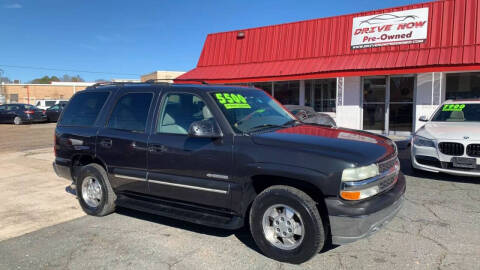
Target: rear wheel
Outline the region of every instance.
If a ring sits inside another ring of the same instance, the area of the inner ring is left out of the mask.
[[[20,117],[16,116],[13,121],[14,124],[17,125],[21,125],[22,123],[22,119]]]
[[[272,186],[259,194],[253,203],[250,213],[250,226],[253,237],[258,246],[265,255],[279,261],[293,263],[302,263],[309,260],[322,249],[325,243],[325,230],[318,210],[315,201],[305,193],[295,188],[287,186]]]
[[[77,184],[76,182],[78,200],[82,208],[87,214],[97,216],[105,216],[115,211],[115,204],[116,196],[109,182],[106,171],[99,164],[90,164],[83,167],[80,171]]]

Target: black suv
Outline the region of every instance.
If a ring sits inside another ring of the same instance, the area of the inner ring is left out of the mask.
[[[401,207],[405,190],[405,178],[399,171],[396,145],[387,138],[366,132],[312,124],[302,124],[275,100],[261,90],[251,88],[207,85],[131,84],[96,85],[74,95],[64,110],[55,130],[55,170],[57,175],[73,180],[76,185],[78,199],[85,212],[91,215],[102,216],[113,212],[117,205],[205,225],[228,229],[237,229],[249,223],[254,240],[265,255],[278,260],[293,263],[304,262],[320,251],[328,239],[335,244],[343,244],[368,236],[392,219]]]

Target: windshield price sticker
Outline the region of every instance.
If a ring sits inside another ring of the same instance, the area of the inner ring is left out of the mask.
[[[465,104],[447,104],[443,106],[442,111],[463,111],[464,107],[465,109]]]
[[[246,109],[250,109],[251,107],[247,102],[247,100],[241,94],[227,93],[216,93],[215,95],[219,103],[223,104],[224,105],[226,109],[240,109],[244,108]]]

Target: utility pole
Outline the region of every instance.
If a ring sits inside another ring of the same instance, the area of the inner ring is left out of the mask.
[[[6,103],[6,95],[5,90],[4,83],[1,79],[2,78],[4,74],[4,70],[0,69],[0,80],[1,81],[0,84],[0,104],[4,103],[5,101]]]

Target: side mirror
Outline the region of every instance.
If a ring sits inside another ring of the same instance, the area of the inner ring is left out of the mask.
[[[198,121],[193,122],[190,126],[188,131],[188,135],[191,137],[208,138],[218,138],[222,137],[222,135],[216,121],[212,118],[204,120]]]
[[[307,112],[304,110],[299,110],[295,115],[296,118],[301,121],[305,120],[308,116]]]
[[[428,122],[428,118],[425,116],[420,116],[419,121],[426,122]]]

